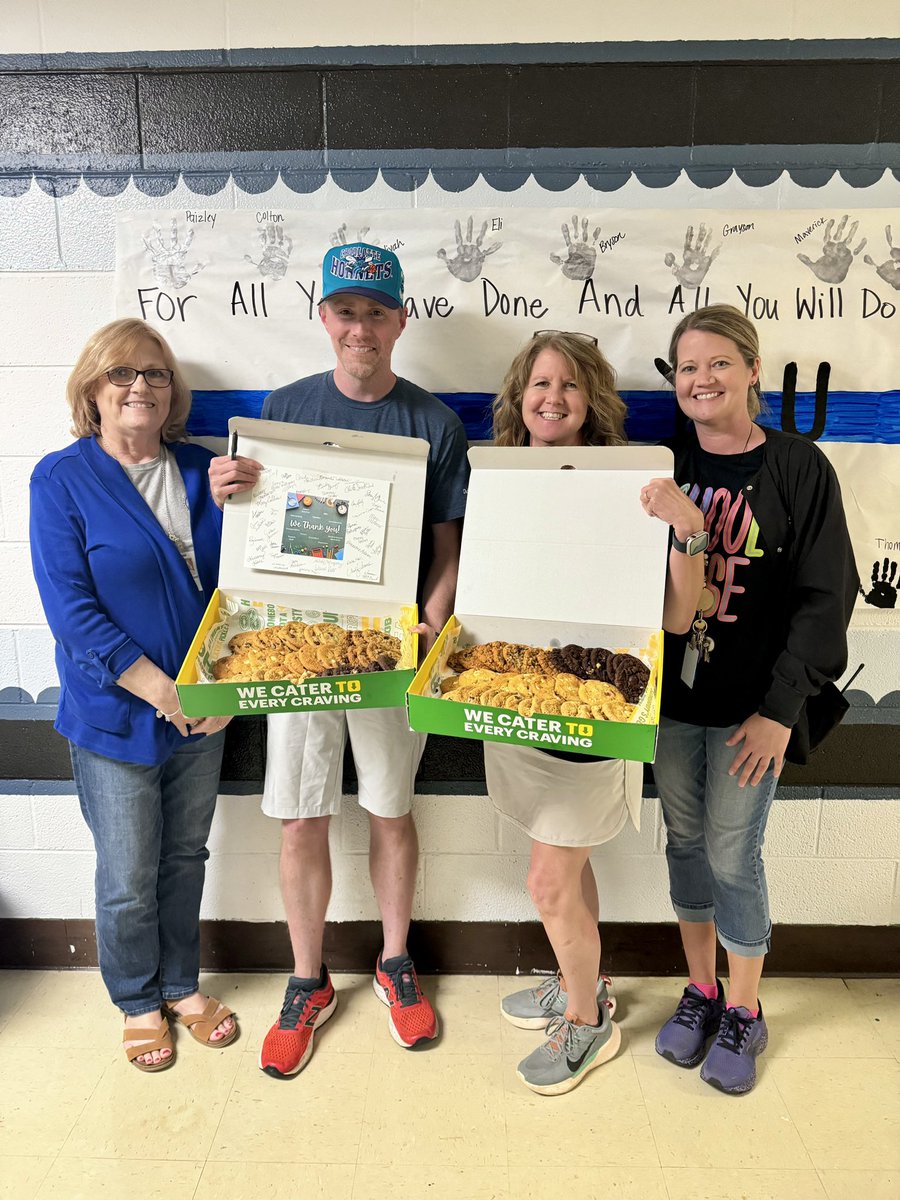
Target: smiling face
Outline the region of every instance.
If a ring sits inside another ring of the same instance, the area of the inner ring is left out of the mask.
[[[535,359],[529,379],[522,397],[522,419],[529,433],[531,446],[574,446],[582,444],[581,432],[587,415],[588,408],[586,399],[580,390],[573,369],[558,351],[548,348],[540,352]]]
[[[109,441],[136,440],[151,447],[158,444],[169,415],[172,396],[171,384],[163,388],[153,388],[148,385],[143,375],[139,375],[130,386],[119,386],[112,384],[104,373],[94,386],[92,397],[99,413],[101,437]],[[141,338],[126,361],[116,362],[110,366],[126,366],[141,370],[152,368],[167,369],[168,365],[160,347],[151,337]]]
[[[337,360],[337,384],[341,388],[341,375],[346,383],[359,384],[378,391],[384,385],[386,393],[393,384],[391,357],[393,346],[405,327],[407,314],[404,308],[392,309],[361,296],[344,293],[330,297],[319,306],[320,317],[331,340]]]
[[[747,429],[749,389],[759,378],[759,358],[748,366],[735,342],[719,334],[693,329],[684,333],[678,341],[675,370],[675,387],[678,403],[685,415],[697,424],[725,432],[736,432]]]

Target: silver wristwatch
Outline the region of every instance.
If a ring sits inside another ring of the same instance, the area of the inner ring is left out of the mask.
[[[672,546],[679,552],[692,556],[705,552],[709,544],[709,534],[705,530],[689,535],[685,541],[680,541],[672,530]]]

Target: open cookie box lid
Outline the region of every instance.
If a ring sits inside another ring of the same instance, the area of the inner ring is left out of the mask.
[[[277,569],[249,565],[251,529],[253,539],[260,539],[260,512],[252,507],[260,489],[230,497],[225,505],[219,573],[220,590],[282,604],[287,598],[302,596],[307,607],[378,615],[414,601],[417,589],[428,445],[423,439],[352,431],[343,429],[234,417],[229,420],[229,434],[237,434],[237,453],[260,461],[280,482],[273,484],[272,530],[277,558],[279,532],[276,516],[280,492],[287,496],[291,479],[297,489],[317,488],[315,495],[342,496],[349,489],[341,480],[388,485],[380,575],[366,580],[339,574],[342,564],[317,562],[315,574],[304,571],[311,561],[303,555],[281,553]],[[352,511],[356,493],[350,489],[347,499]],[[333,487],[329,487],[330,476],[336,477]]]
[[[659,631],[662,619],[669,529],[663,522],[646,516],[640,503],[640,487],[652,477],[672,477],[674,465],[672,451],[662,447],[493,448],[475,447],[468,452],[472,470],[468,493],[455,611],[459,621],[476,629],[493,626],[492,618],[521,618],[560,629],[561,625],[622,627]]]

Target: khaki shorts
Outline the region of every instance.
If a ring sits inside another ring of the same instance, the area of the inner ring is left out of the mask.
[[[578,763],[554,758],[533,747],[486,743],[484,749],[487,788],[495,809],[534,840],[550,845],[569,847],[595,846],[611,840],[624,828],[630,816],[639,829],[643,771],[642,764],[615,760]]]
[[[359,805],[376,816],[401,817],[410,811],[417,769],[427,736],[409,730],[404,708],[387,709],[364,709],[358,712],[270,714],[267,719],[268,746],[262,812],[276,819],[293,819],[335,815],[340,811],[344,747],[348,734],[357,771]]]

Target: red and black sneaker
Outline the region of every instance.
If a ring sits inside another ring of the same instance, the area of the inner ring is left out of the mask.
[[[438,1034],[438,1021],[431,1004],[421,991],[412,960],[407,956],[399,956],[384,963],[380,955],[377,962],[373,986],[375,993],[382,1002],[389,1007],[389,1030],[396,1043],[405,1048],[417,1048],[436,1038]]]
[[[305,1066],[312,1054],[315,1029],[329,1019],[336,1009],[337,998],[324,963],[318,981],[290,977],[280,1015],[265,1037],[259,1059],[260,1070],[274,1078],[285,1078],[297,1073]]]

